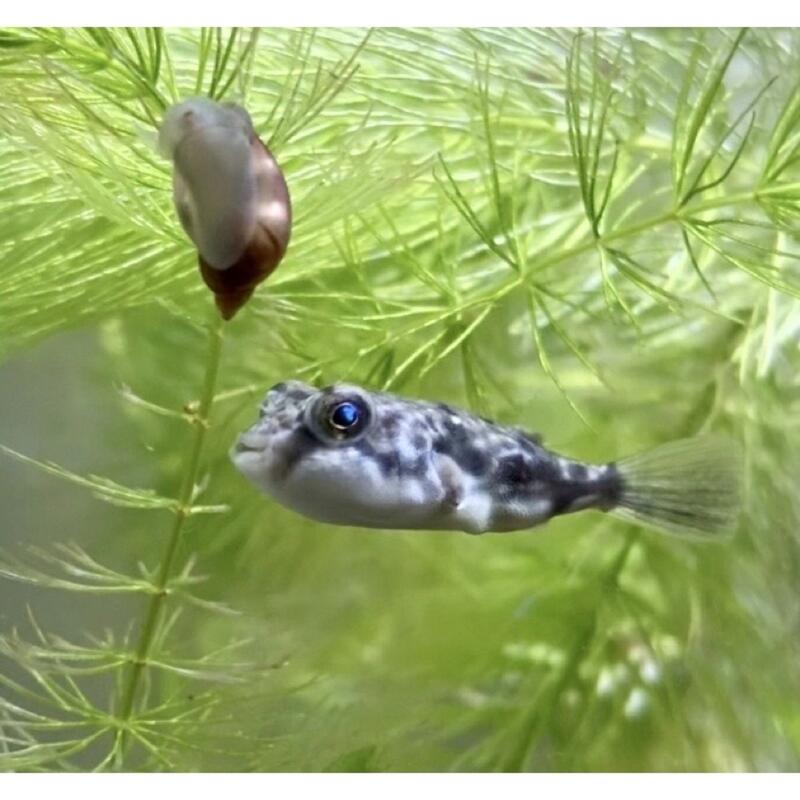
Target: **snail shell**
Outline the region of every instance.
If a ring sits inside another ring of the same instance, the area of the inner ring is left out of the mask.
[[[159,145],[163,153],[173,161],[173,196],[181,225],[197,248],[200,271],[205,282],[215,295],[216,303],[224,319],[230,319],[250,297],[255,287],[277,267],[286,252],[291,232],[291,204],[287,186],[277,162],[255,132],[250,117],[244,109],[234,104],[220,104],[204,98],[193,98],[171,107],[166,113],[159,132]]]

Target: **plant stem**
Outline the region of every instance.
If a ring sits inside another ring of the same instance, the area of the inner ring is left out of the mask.
[[[134,657],[128,677],[121,694],[120,710],[117,717],[118,727],[114,747],[116,751],[116,765],[120,766],[127,744],[126,729],[133,711],[136,696],[149,655],[158,623],[168,592],[167,588],[186,519],[190,516],[194,489],[214,398],[222,348],[224,321],[218,317],[209,327],[209,341],[205,375],[201,397],[193,420],[194,428],[178,498],[173,525],[141,629]]]

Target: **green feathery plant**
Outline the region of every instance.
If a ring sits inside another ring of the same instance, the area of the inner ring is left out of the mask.
[[[616,770],[796,769],[800,763],[800,712],[795,597],[800,575],[796,426],[800,273],[800,39],[796,30],[203,30],[7,29],[0,31],[0,346],[3,357],[0,691],[0,768],[7,770]],[[342,380],[453,402],[542,433],[552,447],[588,460],[605,460],[704,429],[724,430],[745,448],[747,510],[736,538],[713,546],[668,539],[593,513],[557,521],[538,531],[483,537],[417,533],[386,535],[314,524],[258,496],[231,468],[226,452],[268,385],[290,377],[327,382]],[[233,322],[218,323],[171,202],[170,165],[154,152],[155,131],[167,106],[193,94],[245,104],[287,176],[296,215],[287,258]]]

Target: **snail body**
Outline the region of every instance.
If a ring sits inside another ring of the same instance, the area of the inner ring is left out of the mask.
[[[220,104],[204,98],[193,98],[171,107],[165,116],[159,132],[159,147],[173,162],[173,197],[181,225],[198,250],[198,262],[203,279],[215,296],[216,303],[223,317],[229,320],[244,305],[257,285],[272,273],[286,253],[291,233],[291,204],[287,185],[277,162],[255,132],[250,117],[244,109],[234,104]]]

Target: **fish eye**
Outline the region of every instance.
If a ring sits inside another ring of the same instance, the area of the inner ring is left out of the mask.
[[[348,444],[354,442],[369,429],[372,416],[370,399],[355,387],[339,385],[324,388],[307,404],[303,417],[305,424],[318,439],[329,444]]]
[[[360,410],[353,402],[345,401],[334,406],[329,413],[329,421],[331,426],[337,430],[342,431],[347,431],[354,427],[358,423],[361,416]]]

